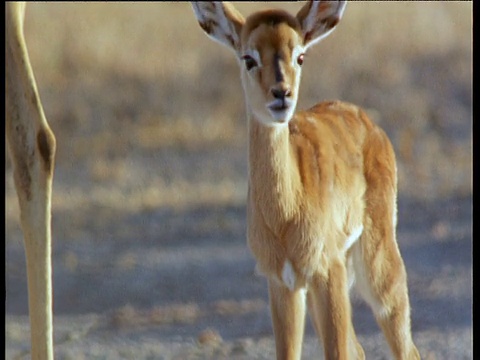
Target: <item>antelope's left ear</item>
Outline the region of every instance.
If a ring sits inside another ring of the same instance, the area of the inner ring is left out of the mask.
[[[232,4],[228,2],[210,1],[192,1],[192,6],[196,17],[201,27],[207,34],[211,38],[232,49],[238,54],[240,51],[240,35],[242,27],[245,21],[243,16],[238,12]]]
[[[307,48],[329,35],[335,28],[342,16],[346,6],[346,1],[309,1],[298,13],[296,17],[301,26],[305,49]]]

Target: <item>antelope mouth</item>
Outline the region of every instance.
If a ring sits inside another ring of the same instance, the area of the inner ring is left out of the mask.
[[[267,105],[267,107],[271,115],[274,119],[275,121],[279,122],[283,122],[288,121],[290,116],[291,116],[291,112],[293,108],[293,103],[292,105],[291,101],[285,100],[276,100]]]
[[[278,99],[271,102],[271,103],[267,105],[268,109],[273,112],[281,112],[286,111],[291,108],[291,103],[288,99],[282,100]]]
[[[269,105],[268,107],[270,111],[275,112],[281,112],[285,111],[289,109],[289,106],[285,104],[280,104],[282,105]]]

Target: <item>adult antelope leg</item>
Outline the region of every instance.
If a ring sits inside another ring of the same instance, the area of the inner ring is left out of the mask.
[[[54,164],[55,138],[47,123],[39,97],[24,38],[23,26],[25,3],[6,2],[6,134],[14,170],[14,179],[20,207],[21,226],[23,231],[26,255],[31,333],[31,349],[32,359],[53,359],[52,320],[51,220],[51,196]]]

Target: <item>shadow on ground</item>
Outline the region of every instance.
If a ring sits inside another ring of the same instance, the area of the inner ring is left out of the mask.
[[[103,223],[104,231],[93,228],[97,236],[86,235],[84,240],[64,243],[56,238],[54,250],[54,313],[58,316],[69,315],[104,314],[108,320],[102,326],[131,330],[154,329],[162,337],[195,337],[202,328],[212,326],[226,339],[244,336],[267,335],[271,332],[265,280],[254,273],[255,264],[245,244],[245,207],[241,206],[201,206],[190,209],[178,210],[161,208],[141,213],[130,213],[117,209],[95,208],[75,209],[75,214],[53,214],[57,217],[79,216],[92,223],[106,211],[111,222]],[[465,198],[425,202],[400,199],[398,239],[407,268],[413,313],[413,330],[448,327],[469,327],[471,322],[471,278],[472,256],[470,223],[472,211],[471,199]],[[8,293],[6,313],[10,315],[27,315],[26,286],[23,264],[16,262],[23,258],[21,246],[10,246],[6,249],[10,264],[15,260],[15,268],[7,271],[7,285]],[[369,308],[354,295],[354,316],[356,329],[359,334],[378,333],[378,329]],[[313,335],[311,325],[306,333]],[[130,227],[135,234],[125,232]],[[115,223],[123,224],[121,228],[116,227]]]

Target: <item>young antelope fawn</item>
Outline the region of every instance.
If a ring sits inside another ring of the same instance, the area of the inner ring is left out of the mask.
[[[231,4],[219,2],[193,2],[193,9],[201,27],[210,37],[233,50],[241,66],[241,77],[247,106],[249,144],[248,243],[260,270],[268,279],[271,312],[278,359],[300,359],[306,309],[307,305],[319,338],[323,342],[325,359],[364,359],[365,355],[353,329],[348,288],[355,282],[360,293],[371,307],[396,359],[420,359],[419,354],[412,340],[406,271],[396,242],[396,207],[397,179],[395,157],[391,144],[384,132],[357,106],[339,101],[323,102],[305,111],[294,112],[297,103],[302,63],[307,49],[331,33],[341,19],[346,1],[310,1],[294,16],[280,10],[268,10],[255,13],[245,19]]]

